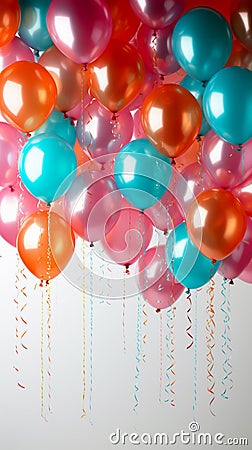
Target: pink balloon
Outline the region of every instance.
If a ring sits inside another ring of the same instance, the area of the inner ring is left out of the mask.
[[[65,115],[71,119],[76,120],[78,120],[81,115],[82,112],[88,104],[92,101],[92,98],[88,93],[84,98],[82,102],[78,103],[75,107],[65,113]]]
[[[137,261],[142,252],[146,250],[151,240],[153,229],[152,224],[149,218],[139,210],[135,208],[124,199],[123,199],[119,217],[117,222],[108,234],[107,233],[102,243],[104,250],[110,258],[118,264],[123,265],[127,267]]]
[[[157,309],[162,309],[167,308],[170,306],[180,297],[184,290],[184,286],[177,282],[167,267],[165,256],[165,246],[163,245],[158,247],[154,247],[147,250],[146,254],[142,255],[139,260],[137,276],[143,298],[152,306]]]
[[[112,33],[112,19],[110,11],[106,3],[101,0],[52,0],[47,13],[47,24],[49,33],[52,40],[61,52],[77,63],[90,63],[99,57],[106,48]]]
[[[113,178],[107,174],[105,170],[91,170],[80,174],[76,177],[70,188],[67,192],[64,199],[64,208],[67,219],[71,225],[74,232],[89,242],[94,242],[103,239],[106,233],[110,231],[118,220],[121,203],[121,195]]]
[[[214,188],[215,184],[208,174],[198,162],[191,164],[184,169],[181,174],[177,174],[177,177],[174,184],[174,195],[178,201],[184,215],[186,214],[189,206],[193,199],[200,193],[204,190]]]
[[[141,109],[137,109],[134,114],[133,117],[133,133],[134,139],[138,139],[145,138],[146,140],[146,136],[142,127],[141,118]]]
[[[245,144],[241,152],[237,150],[237,146],[223,140],[213,131],[211,130],[205,136],[202,147],[202,164],[215,182],[217,187],[228,188],[232,188],[241,183],[241,181],[245,179],[247,175],[245,167],[244,155],[248,152],[252,154],[252,142]]]
[[[1,190],[0,195],[0,235],[10,244],[14,246],[16,245],[16,240],[20,226],[25,217],[37,211],[38,200],[34,197],[22,186],[22,189],[18,184],[12,189],[6,187]]]
[[[248,283],[252,283],[252,258],[251,258],[245,269],[242,271],[238,278],[243,281]]]
[[[171,26],[158,30],[155,37],[153,36],[153,32],[148,26],[142,25],[139,30],[137,35],[136,42],[137,47],[141,54],[146,65],[147,65],[153,70],[164,76],[178,71],[180,67],[173,53],[172,46],[172,39],[173,27]]]
[[[133,119],[130,112],[127,110],[121,111],[116,121],[111,119],[111,112],[102,107],[97,100],[94,100],[86,106],[83,115],[79,118],[77,126],[77,137],[80,144],[84,150],[87,150],[93,159],[98,158],[100,163],[104,162],[102,158],[105,155],[107,163],[109,159],[109,155],[112,160],[115,158],[115,154],[120,151],[120,149],[130,141],[133,133]]]
[[[30,61],[34,62],[34,57],[33,53],[30,49],[19,37],[15,36],[12,41],[7,44],[7,45],[0,47],[0,72],[6,67],[15,62],[21,60]]]
[[[14,185],[17,180],[18,166],[18,156],[20,151],[27,140],[27,138],[22,135],[22,133],[17,130],[9,124],[0,121],[0,186],[5,187],[10,187]]]
[[[220,274],[228,279],[233,279],[239,276],[246,267],[251,260],[252,250],[252,243],[250,244],[246,243],[242,241],[239,245],[228,258],[226,258],[221,262],[220,267],[218,271]]]
[[[250,174],[250,175],[244,182],[232,189],[232,193],[240,200],[245,210],[246,214],[252,217],[252,174]]]
[[[129,0],[132,7],[135,13],[140,19],[142,22],[151,28],[156,30],[167,26],[174,22],[178,18],[182,11],[184,6],[183,0],[133,0]]]
[[[170,230],[171,230],[181,223],[185,219],[181,208],[178,202],[173,194],[168,190],[167,190],[161,199],[156,203],[152,207],[145,210],[145,214],[151,219],[154,226],[165,233]]]
[[[142,106],[143,102],[147,96],[153,89],[154,87],[158,85],[158,75],[151,69],[147,66],[145,64],[145,77],[144,82],[139,93],[135,99],[128,105],[126,109],[133,111],[137,109]]]

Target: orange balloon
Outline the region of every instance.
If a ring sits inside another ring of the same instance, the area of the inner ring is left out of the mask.
[[[77,162],[77,166],[80,167],[91,159],[87,153],[83,150],[79,143],[78,139],[77,138],[74,147],[74,151],[76,156]]]
[[[220,260],[225,258],[231,254],[241,241],[245,233],[246,229],[247,220],[244,208],[238,199],[230,192],[223,189],[210,189],[200,193],[190,205],[188,211],[186,221],[188,232],[193,242],[200,251],[207,257],[214,260]]]
[[[39,63],[46,68],[53,78],[57,87],[57,93],[56,108],[62,112],[66,112],[74,108],[87,93],[87,85],[85,73],[82,65],[76,63],[64,55],[54,46],[52,46],[46,50],[40,58]]]
[[[112,40],[105,51],[98,59],[88,66],[87,75],[87,79],[90,86],[92,95],[98,99],[102,105],[114,113],[118,112],[133,101],[140,91],[144,81],[145,75],[144,63],[141,57],[137,51],[132,45],[121,42],[123,41]]]
[[[201,147],[201,143],[196,140],[195,140],[191,146],[182,155],[177,157],[176,160],[176,169],[180,172],[181,172],[188,166],[194,163],[198,162],[199,155]],[[201,139],[203,140],[203,136]]]
[[[119,3],[118,0],[106,0],[110,10],[113,22],[112,39],[118,39],[128,43],[137,31],[140,25],[140,21],[133,11],[130,5],[128,0],[125,0]]]
[[[141,120],[144,131],[151,143],[162,153],[170,158],[174,158],[182,154],[190,147],[200,131],[202,119],[201,109],[197,101],[190,92],[181,86],[174,84],[165,84],[151,91],[144,101],[141,113]]]
[[[53,212],[43,211],[39,211],[26,218],[21,227],[17,239],[17,246],[20,257],[27,268],[38,278],[42,280],[49,280],[55,278],[66,266],[74,253],[75,243],[75,237],[69,224],[60,216]]]
[[[25,61],[18,61],[5,68],[0,74],[0,109],[2,114],[6,121],[23,132],[28,132],[33,131],[41,126],[46,120],[54,109],[57,96],[57,91],[55,83],[48,71],[38,63]]]
[[[14,37],[18,29],[20,21],[20,8],[18,0],[1,0],[0,5],[0,46],[3,46],[9,43]]]

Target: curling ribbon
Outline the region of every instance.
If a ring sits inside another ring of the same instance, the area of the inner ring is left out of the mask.
[[[139,390],[139,376],[140,372],[141,354],[141,298],[140,294],[138,294],[138,298],[137,317],[137,322],[136,343],[136,351],[137,349],[136,355],[135,382],[134,387],[135,391],[134,394],[135,404],[133,409],[135,413],[136,412],[139,404],[138,394]]]
[[[82,382],[83,384],[82,399],[81,418],[84,418],[86,415],[85,406],[86,384],[86,287],[85,282],[86,282],[85,278],[86,274],[85,269],[85,241],[83,238],[82,243],[82,340],[83,338],[82,345]]]
[[[160,313],[160,329],[159,334],[160,340],[159,344],[160,356],[160,370],[159,387],[159,401],[161,404],[162,396],[162,392],[163,374],[163,319],[162,310]]]
[[[126,351],[126,338],[125,325],[125,321],[126,303],[126,274],[124,271],[123,278],[123,294],[122,311],[122,322],[123,340],[123,347],[125,353]]]
[[[192,327],[192,321],[190,315],[192,307],[192,304],[191,293],[190,289],[187,289],[186,292],[187,298],[189,305],[187,311],[187,317],[189,324],[186,330],[187,335],[190,341],[186,348],[188,350],[192,347],[194,343],[194,339],[191,333]]]
[[[168,366],[166,372],[167,383],[165,387],[165,391],[168,396],[165,400],[166,403],[170,403],[171,406],[175,406],[175,400],[174,396],[175,396],[174,386],[176,382],[175,365],[175,361],[174,354],[175,350],[174,339],[174,323],[176,307],[172,306],[167,309],[166,316],[167,319],[166,324],[168,331],[166,335]]]
[[[230,328],[230,304],[226,294],[227,288],[226,289],[227,279],[224,277],[222,281],[221,288],[222,286],[221,293],[223,297],[223,301],[220,307],[221,311],[224,316],[224,328],[223,332],[221,336],[223,341],[221,349],[224,357],[224,361],[223,362],[222,367],[224,374],[222,381],[221,381],[223,388],[221,395],[224,399],[229,399],[229,392],[233,386],[233,382],[231,377],[232,373],[231,357],[232,351],[231,345]]]
[[[215,400],[215,394],[214,390],[215,386],[215,379],[213,374],[214,364],[214,357],[213,350],[215,346],[215,339],[214,335],[215,327],[215,320],[214,322],[215,313],[213,301],[214,299],[214,289],[215,283],[213,277],[212,277],[209,283],[209,287],[207,290],[209,297],[207,307],[208,317],[206,327],[207,334],[206,338],[207,342],[207,347],[208,351],[206,356],[207,364],[207,377],[210,387],[208,387],[208,391],[211,396],[209,404],[209,409],[212,415],[215,416],[213,409],[213,404]]]
[[[41,289],[41,322],[40,329],[41,333],[40,340],[40,366],[41,382],[40,386],[41,400],[41,416],[46,422],[47,420],[45,413],[44,405],[45,401],[45,381],[44,360],[44,283],[42,280],[40,285]]]
[[[193,379],[194,385],[193,406],[193,416],[195,423],[196,421],[196,417],[197,397],[197,369],[198,363],[197,359],[198,351],[198,290],[196,290],[195,300],[194,307],[194,375]]]
[[[20,294],[20,287],[19,289],[20,281],[20,259],[18,254],[17,252],[16,263],[15,286],[15,288],[16,294],[14,299],[13,300],[16,306],[15,323],[15,362],[13,366],[13,367],[16,372],[18,377],[17,382],[17,384],[20,388],[25,389],[25,386],[20,381],[19,359],[20,355],[20,347],[22,340],[20,339],[21,335],[22,334],[20,330],[21,321],[21,317]]]
[[[90,314],[90,386],[89,407],[90,415],[91,417],[92,407],[93,384],[93,331],[94,309],[93,288],[93,248],[94,247],[90,246],[90,255],[89,259],[90,265]]]

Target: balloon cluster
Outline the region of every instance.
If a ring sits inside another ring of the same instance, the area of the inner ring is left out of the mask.
[[[126,0],[122,2],[115,0],[45,0],[1,0],[0,11],[0,111],[3,120],[0,124],[0,235],[12,245],[16,246],[23,262],[36,277],[42,280],[50,280],[63,271],[75,251],[75,240],[79,237],[91,243],[101,241],[105,252],[116,263],[127,267],[136,262],[136,277],[144,297],[155,308],[165,308],[178,299],[184,288],[194,289],[206,284],[217,271],[229,280],[238,277],[252,283],[252,39],[252,3],[245,0],[236,0],[226,15],[211,7],[212,2],[191,0],[185,5],[183,0]],[[166,235],[166,245],[150,247],[154,228]]]

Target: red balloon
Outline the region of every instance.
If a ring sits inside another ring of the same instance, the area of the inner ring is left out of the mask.
[[[134,13],[130,5],[128,0],[124,0],[120,2],[117,0],[106,0],[110,10],[112,16],[113,26],[112,35],[111,39],[118,39],[124,42],[129,42],[134,35],[137,31],[140,24],[140,20]]]

